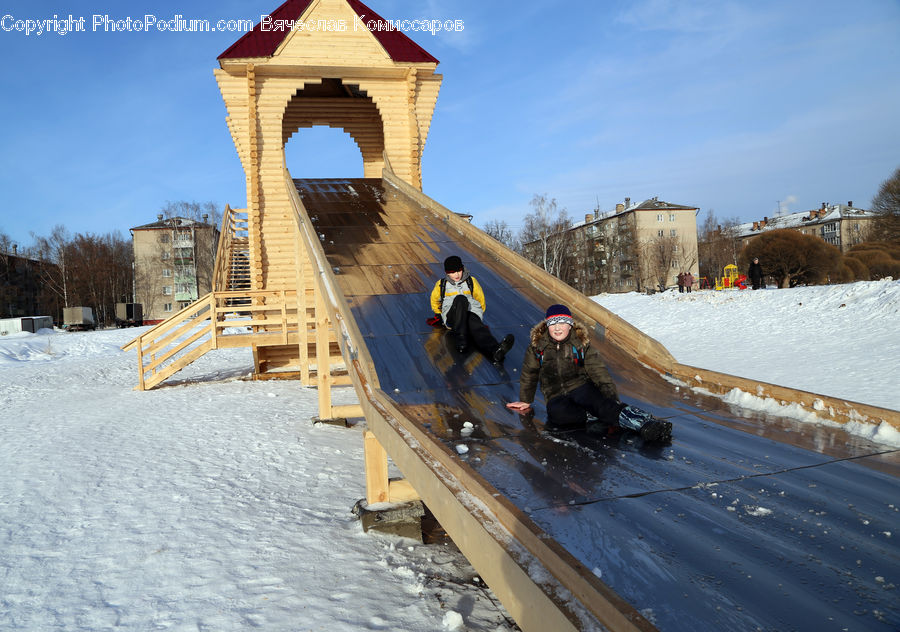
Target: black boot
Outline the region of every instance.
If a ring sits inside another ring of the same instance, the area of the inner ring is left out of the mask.
[[[494,363],[501,363],[504,359],[506,355],[513,346],[514,344],[514,336],[511,334],[507,334],[499,344],[497,348],[494,352],[492,358]]]
[[[672,423],[667,421],[654,418],[642,426],[640,430],[640,435],[645,441],[660,442],[667,442],[671,440],[672,434]]]

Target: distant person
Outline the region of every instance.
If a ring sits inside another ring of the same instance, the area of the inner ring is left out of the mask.
[[[473,346],[496,363],[501,363],[514,343],[514,335],[508,334],[499,343],[483,322],[483,317],[486,307],[484,293],[478,281],[466,271],[460,257],[455,255],[447,258],[444,263],[446,277],[436,283],[430,297],[431,307],[436,316],[428,321],[434,325],[441,323],[448,329],[453,345],[458,352],[463,353]]]
[[[760,289],[763,285],[763,275],[762,268],[757,257],[754,257],[748,271],[748,277],[750,278],[753,290]]]
[[[686,274],[685,272],[683,282],[687,293],[691,293],[694,282],[694,278],[691,272],[689,270]]]
[[[588,412],[598,419],[588,427],[589,432],[601,432],[621,428],[637,432],[644,440],[665,442],[671,439],[672,427],[671,422],[653,417],[650,413],[619,401],[616,388],[598,351],[591,346],[587,329],[575,320],[566,306],[556,304],[547,309],[545,319],[532,328],[529,347],[526,352],[520,376],[520,401],[508,403],[506,407],[524,414],[531,409],[538,384],[545,399],[548,430],[586,427]]]
[[[683,293],[685,286],[685,272],[680,272],[677,276],[677,284],[679,293]]]

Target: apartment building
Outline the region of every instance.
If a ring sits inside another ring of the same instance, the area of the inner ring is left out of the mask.
[[[200,221],[182,217],[167,218],[158,214],[156,222],[131,228],[134,256],[134,301],[142,304],[145,323],[150,324],[162,321],[212,290],[214,263],[219,234],[219,230],[208,221],[208,215],[203,214]]]
[[[62,299],[50,288],[51,281],[59,278],[59,269],[55,264],[19,255],[17,245],[11,244],[9,252],[0,250],[0,318],[27,316],[50,315],[57,322],[61,322]]]
[[[850,200],[846,205],[824,203],[817,209],[778,216],[738,225],[735,230],[736,237],[740,242],[741,249],[763,232],[779,229],[792,229],[805,234],[818,237],[845,252],[853,246],[866,241],[871,230],[872,223],[876,218],[876,213],[855,207]]]
[[[699,207],[674,204],[654,197],[635,204],[628,198],[613,211],[605,213],[595,210],[567,231],[562,249],[568,254],[566,264],[560,267],[562,279],[586,295],[592,295],[604,292],[654,291],[676,285],[679,272],[690,272],[699,279],[696,215]],[[534,261],[535,242],[524,244],[525,256]]]

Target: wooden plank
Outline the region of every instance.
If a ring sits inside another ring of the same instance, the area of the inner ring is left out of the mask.
[[[349,405],[333,405],[331,408],[331,417],[338,418],[346,417],[351,418],[363,417],[364,416],[362,408],[359,404],[351,404]]]
[[[316,292],[316,358],[319,413],[319,418],[330,418],[334,416],[331,412],[332,401],[331,396],[331,384],[330,359],[329,355],[330,347],[329,330],[331,326],[321,290]]]
[[[900,412],[853,401],[767,383],[681,364],[677,364],[669,374],[695,388],[703,388],[722,395],[736,388],[742,391],[761,398],[771,398],[781,403],[799,404],[810,412],[839,423],[846,423],[852,421],[861,421],[872,424],[886,423],[900,431]]]
[[[366,481],[366,498],[369,505],[385,502],[389,501],[389,486],[387,453],[373,433],[365,430],[364,437],[365,477]]]
[[[160,371],[147,378],[145,382],[147,389],[152,388],[194,361],[206,353],[210,348],[209,342],[206,342],[186,354],[170,365],[162,368]]]
[[[388,502],[393,503],[401,503],[420,500],[418,493],[407,479],[392,479],[389,481]]]
[[[161,323],[156,325],[139,336],[133,339],[121,347],[121,349],[127,351],[134,347],[142,341],[148,341],[153,339],[157,336],[179,325],[179,321],[188,317],[186,316],[196,310],[198,316],[205,307],[210,307],[212,304],[210,300],[212,294],[207,295],[177,312]]]
[[[154,360],[143,368],[145,371],[150,370],[154,370],[167,360],[168,360],[204,336],[210,335],[210,327],[205,327],[200,329],[180,343],[172,348],[168,348],[158,357],[154,356]],[[202,344],[211,346],[211,342],[208,341]]]

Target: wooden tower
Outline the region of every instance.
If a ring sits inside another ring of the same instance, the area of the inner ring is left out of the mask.
[[[320,125],[346,130],[359,148],[366,178],[381,178],[386,164],[401,181],[421,191],[421,158],[442,78],[436,72],[437,60],[358,0],[288,0],[218,57],[219,67],[214,72],[227,109],[227,123],[246,176],[247,209],[226,209],[215,263],[214,291],[122,347],[138,350],[139,389],[153,388],[212,349],[241,346],[253,348],[255,377],[294,376],[309,384],[314,377],[320,389],[320,416],[337,416],[329,395],[332,376],[340,372],[343,360],[313,277],[318,267],[300,238],[297,194],[286,170],[285,145],[299,129]]]
[[[245,262],[250,264],[245,289],[275,291],[314,286],[309,279],[308,253],[296,251],[295,222],[285,182],[285,144],[298,130],[321,124],[344,130],[352,137],[361,152],[365,177],[380,178],[387,159],[396,175],[421,190],[421,158],[442,78],[435,71],[438,61],[358,0],[289,0],[220,55],[215,75],[227,109],[227,122],[245,172],[247,192]],[[300,362],[294,345],[253,347],[257,373],[289,368]]]

